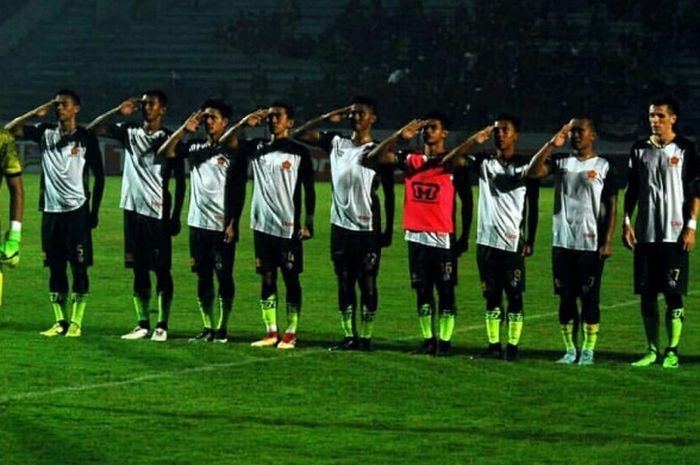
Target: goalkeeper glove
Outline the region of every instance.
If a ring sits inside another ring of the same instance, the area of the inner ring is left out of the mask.
[[[0,261],[12,268],[18,265],[20,258],[19,254],[20,250],[21,232],[20,230],[11,229],[7,232],[5,241],[2,245],[2,249],[0,255]]]

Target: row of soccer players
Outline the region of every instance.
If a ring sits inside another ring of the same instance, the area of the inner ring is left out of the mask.
[[[519,118],[505,114],[452,149],[445,147],[450,123],[438,110],[410,122],[379,144],[373,140],[372,129],[377,117],[377,103],[369,97],[355,97],[348,106],[326,113],[294,130],[293,108],[282,101],[249,114],[230,127],[231,107],[219,100],[208,100],[172,134],[161,123],[167,107],[167,96],[157,89],[127,100],[81,129],[76,122],[81,100],[72,90],[62,90],[49,102],[11,121],[5,129],[40,145],[42,162],[42,245],[50,275],[50,297],[56,323],[42,335],[79,337],[88,289],[87,269],[92,263],[90,230],[96,226],[104,182],[96,135],[117,139],[124,145],[124,169],[120,206],[124,209],[126,266],[133,269],[136,327],[122,338],[165,341],[173,285],[171,273],[171,236],[179,233],[184,194],[184,159],[190,163],[190,204],[188,217],[192,269],[198,276],[198,301],[204,329],[192,341],[227,342],[227,325],[234,299],[233,267],[248,164],[252,166],[254,185],[250,220],[254,235],[256,271],[261,275],[261,311],[267,334],[252,346],[294,349],[303,294],[298,276],[303,270],[302,241],[312,237],[315,200],[312,163],[307,145],[320,147],[330,157],[333,194],[331,210],[331,253],[338,284],[338,305],[344,337],[336,350],[370,350],[378,299],[376,280],[382,248],[391,244],[394,211],[393,168],[405,171],[404,228],[408,248],[411,284],[416,293],[419,324],[424,339],[418,353],[449,355],[456,314],[455,293],[457,258],[466,250],[473,208],[467,172],[477,171],[480,192],[478,208],[477,259],[486,306],[487,356],[516,360],[522,328],[526,257],[532,254],[537,224],[538,179],[553,173],[555,182],[552,259],[555,291],[560,297],[559,315],[566,352],[559,363],[592,365],[600,318],[599,297],[604,261],[611,254],[617,205],[609,162],[594,150],[596,130],[593,120],[580,114],[567,123],[528,161],[514,156],[519,133]],[[650,366],[660,359],[658,293],[666,297],[668,342],[662,366],[678,367],[678,347],[684,316],[683,299],[688,283],[688,252],[694,248],[696,221],[700,208],[698,185],[700,165],[693,143],[674,132],[679,106],[671,97],[652,101],[649,108],[650,136],[634,144],[630,153],[622,237],[625,245],[634,251],[635,292],[639,294],[649,350],[634,366]],[[2,251],[2,259],[11,264],[18,259],[21,222],[14,220]],[[287,326],[283,334],[277,326],[277,269],[285,283]],[[150,272],[155,272],[158,320],[152,333],[149,318],[151,294]],[[268,125],[270,138],[245,140],[241,130],[264,123]],[[338,122],[350,120],[351,135],[315,130],[318,125]],[[31,118],[44,116],[54,107],[59,124],[25,125]],[[475,156],[476,148],[494,136],[495,153]],[[140,106],[142,123],[113,122],[115,118],[132,114]],[[423,150],[396,147],[422,133]],[[382,232],[377,188],[384,186],[385,227]],[[69,262],[73,275],[71,317],[67,317]],[[455,196],[461,197],[461,228],[455,228]],[[83,179],[86,169],[92,170],[94,181],[91,195]],[[500,335],[502,325],[507,329],[507,343],[503,352]],[[202,125],[207,138],[189,137]],[[169,179],[176,181],[174,198],[168,191]],[[636,207],[639,211],[635,228],[629,222]],[[583,342],[577,347],[579,326],[583,329]],[[569,141],[570,149],[554,154]]]

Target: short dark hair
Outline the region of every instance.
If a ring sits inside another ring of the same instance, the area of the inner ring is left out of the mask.
[[[589,115],[583,114],[578,114],[573,117],[573,119],[578,119],[586,121],[589,126],[593,131],[597,133],[597,124],[594,118]]]
[[[371,97],[364,95],[357,95],[352,98],[350,104],[357,104],[364,105],[371,108],[373,112],[376,116],[378,108],[378,104],[377,100]]]
[[[81,101],[80,98],[76,92],[70,89],[61,89],[56,92],[57,97],[58,96],[66,96],[71,98],[76,105],[81,105]]]
[[[145,90],[144,95],[154,97],[156,97],[161,105],[162,106],[167,106],[168,102],[168,98],[164,91],[157,89],[156,89]]]
[[[650,105],[657,106],[661,106],[666,105],[669,111],[669,112],[675,115],[678,115],[680,111],[680,105],[678,101],[674,97],[670,95],[664,95],[666,96],[661,96],[651,99]]]
[[[448,116],[444,113],[438,110],[434,110],[425,114],[422,119],[426,120],[431,119],[439,120],[441,123],[444,129],[450,129],[451,122]]]
[[[279,100],[272,102],[271,107],[277,107],[284,108],[286,113],[287,117],[291,119],[294,117],[294,107],[286,102]]]
[[[516,132],[520,132],[521,122],[520,118],[515,115],[507,113],[499,113],[493,121],[509,121],[514,128]]]
[[[207,99],[201,106],[200,110],[204,110],[206,108],[213,108],[219,111],[219,112],[223,118],[228,119],[231,117],[232,112],[232,108],[227,103],[220,99]]]

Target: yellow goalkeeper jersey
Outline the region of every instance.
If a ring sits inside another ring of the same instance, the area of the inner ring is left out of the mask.
[[[2,175],[9,176],[21,174],[22,170],[15,141],[11,133],[1,128],[0,129],[0,169]]]

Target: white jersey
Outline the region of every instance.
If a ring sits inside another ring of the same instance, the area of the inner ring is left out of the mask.
[[[120,208],[138,213],[145,216],[159,219],[163,219],[164,193],[164,181],[163,176],[167,159],[163,156],[157,156],[158,149],[170,135],[170,131],[164,128],[159,129],[151,134],[147,133],[142,126],[131,123],[119,123],[109,127],[109,137],[119,140],[124,148],[124,163],[121,190]]]
[[[40,147],[42,175],[42,208],[44,212],[57,213],[73,211],[84,205],[88,198],[86,166],[102,164],[99,146],[95,137],[79,126],[72,134],[62,136],[59,129],[56,125],[44,124],[33,126],[23,126],[24,137],[38,143]]]
[[[248,142],[243,150],[244,154],[250,161],[252,167],[254,184],[251,206],[251,228],[256,231],[283,238],[291,238],[300,227],[301,193],[302,181],[313,182],[313,169],[309,152],[304,146],[287,138],[271,142],[260,140]],[[307,211],[307,215],[313,214],[313,211]]]
[[[188,226],[204,229],[223,232],[225,227],[225,190],[228,171],[232,163],[230,153],[223,147],[216,145],[211,145],[205,141],[191,141],[187,146],[187,156],[190,168],[190,197],[188,219]]]
[[[414,231],[406,230],[404,238],[407,242],[412,242],[427,246],[443,249],[451,249],[450,233],[444,233],[434,232]]]
[[[637,240],[644,243],[657,242],[676,243],[684,229],[687,216],[688,200],[692,194],[691,183],[697,182],[700,172],[700,164],[694,143],[678,135],[673,141],[662,147],[655,146],[649,139],[638,141],[632,148],[629,161],[629,189],[636,190],[638,197],[638,210],[635,231]]]
[[[479,193],[477,235],[477,244],[483,245],[506,251],[514,252],[518,250],[521,239],[527,189],[525,177],[523,179],[524,164],[510,162],[504,165],[494,155],[486,158],[476,159],[472,157],[472,160],[479,164]]]
[[[373,231],[375,227],[375,212],[378,200],[375,194],[378,184],[376,171],[363,165],[364,155],[376,145],[373,141],[356,147],[349,138],[336,134],[324,134],[320,144],[329,152],[333,193],[333,199],[331,207],[331,224],[353,231]]]
[[[596,251],[599,246],[599,228],[603,215],[602,201],[611,190],[612,181],[610,174],[610,165],[606,159],[597,156],[581,161],[573,154],[563,154],[552,157],[550,161],[551,170],[555,179],[553,227],[553,246],[582,251]]]

